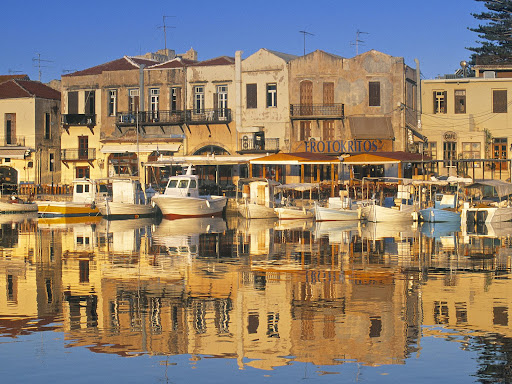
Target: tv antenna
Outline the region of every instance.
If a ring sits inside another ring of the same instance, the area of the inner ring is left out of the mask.
[[[40,63],[49,63],[53,62],[53,61],[41,59],[41,55],[40,53],[36,53],[36,58],[35,56],[32,60],[38,68],[39,78],[39,83],[41,80],[42,71],[41,68],[46,67],[47,67],[47,65],[43,65]]]
[[[370,34],[367,32],[365,32],[358,30],[356,32],[356,37],[355,41],[350,44],[356,46],[356,56],[358,55],[359,47],[360,43],[362,45],[364,45],[365,41],[363,40],[361,40],[360,35],[363,34]]]
[[[23,71],[14,70],[10,69],[8,69],[8,73],[11,74],[13,74],[22,73]]]
[[[173,26],[167,26],[166,23],[166,18],[172,18],[176,16],[162,16],[163,20],[163,25],[158,27],[160,30],[160,28],[163,29],[164,35],[164,46],[165,52],[167,55],[167,28],[176,28]]]
[[[304,57],[306,53],[306,35],[314,36],[315,35],[305,30],[301,30],[301,31],[298,32],[302,34],[303,34],[304,48]]]

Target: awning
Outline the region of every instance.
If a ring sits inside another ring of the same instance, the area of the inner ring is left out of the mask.
[[[4,147],[0,148],[0,158],[25,159],[25,153],[30,151],[29,150],[29,149],[25,147],[16,147],[14,148],[10,147]]]
[[[363,153],[365,154],[359,154],[351,156],[344,158],[342,164],[353,165],[374,165],[393,164],[397,164],[401,163],[401,160],[388,157],[381,156],[374,154]]]
[[[131,144],[121,144],[117,145],[113,144],[103,145],[99,152],[104,153],[123,153],[127,152],[134,153],[140,152],[145,153],[151,153],[157,151],[164,152],[176,152],[179,150],[181,143],[167,143],[157,144],[139,143],[139,145],[130,143]]]
[[[418,132],[416,129],[409,126],[406,127],[411,131],[411,132],[413,136],[415,136],[425,143],[429,142],[428,141],[427,137]]]
[[[512,183],[504,182],[500,180],[479,180],[470,185],[465,187],[469,189],[478,188],[480,189],[484,187],[493,187],[499,198],[503,197],[508,196],[512,194]]]
[[[394,134],[391,122],[391,117],[369,117],[357,116],[357,117],[348,117],[351,134],[353,139],[394,139]]]

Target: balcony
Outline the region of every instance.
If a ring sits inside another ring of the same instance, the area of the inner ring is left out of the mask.
[[[62,123],[64,127],[75,126],[83,126],[92,127],[96,125],[96,114],[63,114],[62,117]]]
[[[275,153],[279,152],[279,138],[267,138],[261,139],[257,137],[256,138],[252,138],[247,135],[240,139],[239,146],[240,150],[238,152],[242,154],[255,153]]]
[[[116,119],[116,124],[118,127],[129,126],[134,126],[138,123],[139,125],[148,126],[153,125],[157,126],[170,125],[181,125],[185,124],[189,125],[212,124],[227,124],[232,121],[230,109],[202,109],[200,110],[172,111],[165,110],[153,111],[144,111],[138,113],[138,119],[136,112],[118,112]]]
[[[148,111],[139,112],[137,118],[137,112],[118,112],[116,118],[116,124],[119,126],[135,126],[137,123],[141,125],[180,125],[185,123],[184,115],[185,116],[184,111],[167,111],[162,110],[154,112]]]
[[[290,118],[293,120],[301,120],[310,119],[327,120],[332,119],[332,120],[345,118],[344,109],[344,104],[290,104]]]
[[[80,162],[78,161],[90,162],[96,159],[96,148],[76,148],[74,149],[61,149],[61,161],[66,162]]]
[[[24,147],[25,145],[25,137],[23,136],[18,136],[14,137],[6,137],[4,141],[4,145],[7,146],[17,146]]]

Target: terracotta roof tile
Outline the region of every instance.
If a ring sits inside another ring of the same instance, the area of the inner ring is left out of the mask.
[[[15,74],[11,75],[0,75],[0,83],[14,79],[29,80],[30,80],[28,75],[24,74]]]
[[[235,60],[233,57],[223,56],[215,58],[199,62],[195,64],[192,64],[192,66],[207,66],[226,65],[230,65],[234,64]]]
[[[64,75],[62,77],[76,76],[98,75],[106,71],[116,71],[138,69],[140,64],[145,64],[143,65],[150,66],[158,63],[156,61],[143,58],[133,57],[125,57],[92,67],[87,69]]]
[[[15,98],[22,98],[35,97],[47,99],[60,100],[61,98],[60,92],[40,82],[28,80],[9,80],[11,81],[4,82],[0,84],[0,99]]]

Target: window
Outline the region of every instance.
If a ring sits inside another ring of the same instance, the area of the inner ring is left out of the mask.
[[[199,114],[204,112],[204,86],[195,86],[194,89],[194,113]]]
[[[79,136],[78,139],[78,159],[81,160],[88,160],[88,151],[88,136]]]
[[[453,161],[457,159],[456,146],[456,142],[444,142],[443,145],[443,155],[444,165],[445,167],[449,167],[454,166]]]
[[[462,153],[463,159],[480,159],[481,157],[481,143],[479,142],[464,142],[466,143],[462,143]],[[472,167],[474,165],[475,167],[479,167],[481,163],[477,162],[469,162],[468,165]]]
[[[311,136],[311,121],[301,121],[300,124],[300,129],[299,140],[302,141],[309,140],[309,139]]]
[[[54,168],[55,156],[53,153],[49,153],[49,170],[50,172],[54,172]]]
[[[16,144],[16,114],[12,113],[7,113],[9,114],[5,114],[5,132],[4,130],[5,138],[5,145],[9,145]]]
[[[171,90],[171,111],[174,112],[180,110],[181,104],[181,88],[177,87],[172,87]]]
[[[68,114],[78,114],[78,92],[74,91],[72,92],[68,92]]]
[[[369,106],[380,106],[380,82],[369,82]]]
[[[117,90],[113,89],[115,90],[109,90],[108,93],[108,115],[111,116],[115,116],[117,112]]]
[[[152,88],[154,89],[150,89],[150,103],[151,121],[155,122],[158,121],[159,105],[159,98],[160,90],[157,88]]]
[[[447,113],[446,108],[447,91],[435,91],[433,92],[434,106],[434,110],[433,108],[434,114],[444,113]]]
[[[267,84],[267,107],[277,107],[277,84]]]
[[[92,91],[85,91],[85,112],[83,112],[87,115],[95,115],[95,92],[94,90]]]
[[[507,113],[507,90],[493,90],[493,113]]]
[[[129,112],[132,113],[137,112],[139,108],[139,89],[129,89],[129,103],[128,101],[129,108]]]
[[[79,167],[76,167],[75,169],[76,173],[75,177],[78,178],[89,178],[90,176],[90,171],[89,166],[83,166]]]
[[[217,87],[217,102],[215,108],[219,110],[218,114],[220,118],[221,117],[226,117],[226,110],[228,106],[228,87],[225,85],[220,85],[218,86]]]
[[[433,160],[436,160],[437,158],[437,143],[435,142],[428,142],[422,145],[424,145],[424,152],[423,150],[424,155],[429,157]]]
[[[247,109],[257,108],[257,84],[247,84],[246,86],[246,90],[247,96],[246,94],[247,102]]]
[[[50,113],[45,113],[45,117],[44,134],[44,139],[50,139],[51,137],[51,122]]]
[[[323,134],[322,139],[326,141],[333,140],[334,138],[334,121],[328,120],[324,120],[323,123]]]
[[[466,91],[464,90],[455,90],[455,113],[458,114],[465,114],[466,112]]]

